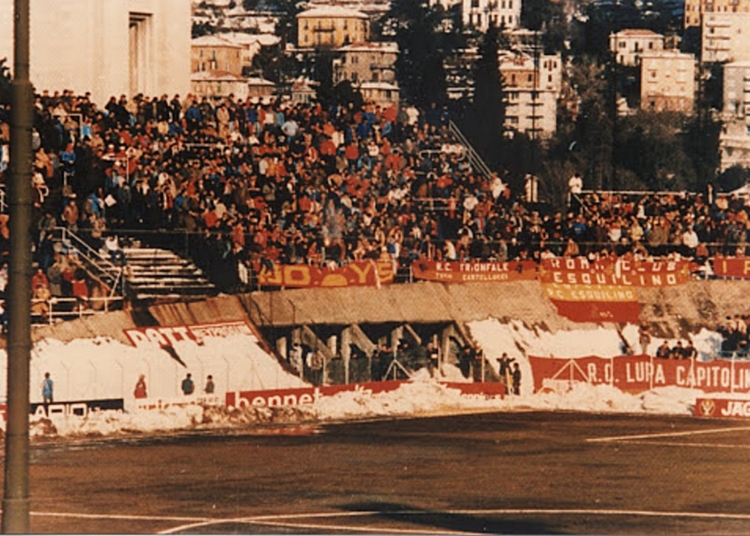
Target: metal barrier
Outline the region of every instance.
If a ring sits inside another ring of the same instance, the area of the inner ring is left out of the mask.
[[[52,297],[46,300],[38,299],[32,299],[32,324],[37,326],[54,324],[60,321],[107,313],[114,310],[121,310],[124,302],[124,297],[90,297],[83,301],[73,297]]]

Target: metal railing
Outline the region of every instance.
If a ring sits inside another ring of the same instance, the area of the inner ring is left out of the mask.
[[[455,123],[451,119],[449,122],[449,128],[451,132],[465,148],[468,159],[471,164],[477,171],[481,173],[484,178],[489,180],[492,176],[492,172],[461,131]]]
[[[100,284],[110,289],[110,296],[114,296],[118,288],[123,296],[125,292],[124,266],[118,265],[113,262],[94,248],[84,240],[68,229],[63,227],[57,227],[53,229],[53,234],[58,234],[63,245],[73,249],[77,252],[79,259],[85,261],[85,266],[90,276]]]
[[[106,313],[122,309],[125,299],[119,295],[114,297],[91,297],[84,299],[72,297],[51,297],[47,299],[31,298],[31,321],[33,326],[51,325],[63,321]],[[0,304],[4,304],[4,300],[0,300]]]

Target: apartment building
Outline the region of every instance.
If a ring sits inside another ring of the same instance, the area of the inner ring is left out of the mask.
[[[520,27],[520,20],[522,3],[521,0],[462,0],[462,18],[464,26],[471,27],[485,33],[492,24],[499,28],[514,29]]]
[[[500,71],[504,84],[507,98],[506,119],[506,127],[517,131],[526,133],[533,137],[544,138],[551,136],[556,130],[557,106],[562,84],[562,61],[560,55],[541,55],[536,62],[532,55],[525,55],[500,53]]]
[[[338,56],[333,62],[333,83],[337,84],[344,80],[348,80],[354,84],[358,84],[362,82],[384,82],[393,83],[395,79],[395,65],[398,54],[398,45],[394,42],[371,42],[369,43],[357,43],[336,49]]]
[[[641,109],[656,112],[680,112],[690,114],[694,112],[696,85],[696,60],[694,56],[673,50],[666,50],[658,52],[645,53],[640,55],[641,99]]]
[[[232,74],[241,77],[244,57],[244,51],[242,46],[217,35],[205,35],[191,40],[191,72],[218,71]]]
[[[750,60],[750,13],[723,13],[704,13],[701,27],[701,62],[718,63]]]
[[[634,66],[638,65],[640,55],[644,53],[658,52],[664,49],[664,36],[650,30],[644,29],[626,29],[609,35],[609,49],[614,55],[617,64],[625,66]]]
[[[297,15],[298,33],[298,40],[297,47],[302,48],[339,47],[349,44],[369,41],[370,36],[370,22],[368,16],[360,11],[339,6],[329,5],[324,5],[301,12]]]
[[[709,13],[750,13],[750,0],[685,0],[684,5],[684,29],[701,27],[702,16]]]

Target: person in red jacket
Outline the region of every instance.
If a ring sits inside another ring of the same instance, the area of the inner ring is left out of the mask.
[[[145,375],[141,374],[136,384],[134,391],[134,398],[139,399],[147,398],[147,388],[145,380]]]

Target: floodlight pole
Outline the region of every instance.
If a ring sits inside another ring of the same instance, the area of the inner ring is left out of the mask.
[[[32,215],[31,168],[32,158],[31,133],[33,124],[32,93],[29,72],[30,26],[30,0],[14,0],[14,69],[11,87],[9,212],[10,245],[9,276],[6,298],[8,325],[7,422],[5,444],[5,467],[4,494],[2,506],[2,532],[7,533],[29,533],[29,397],[31,338],[31,241],[30,234]]]

